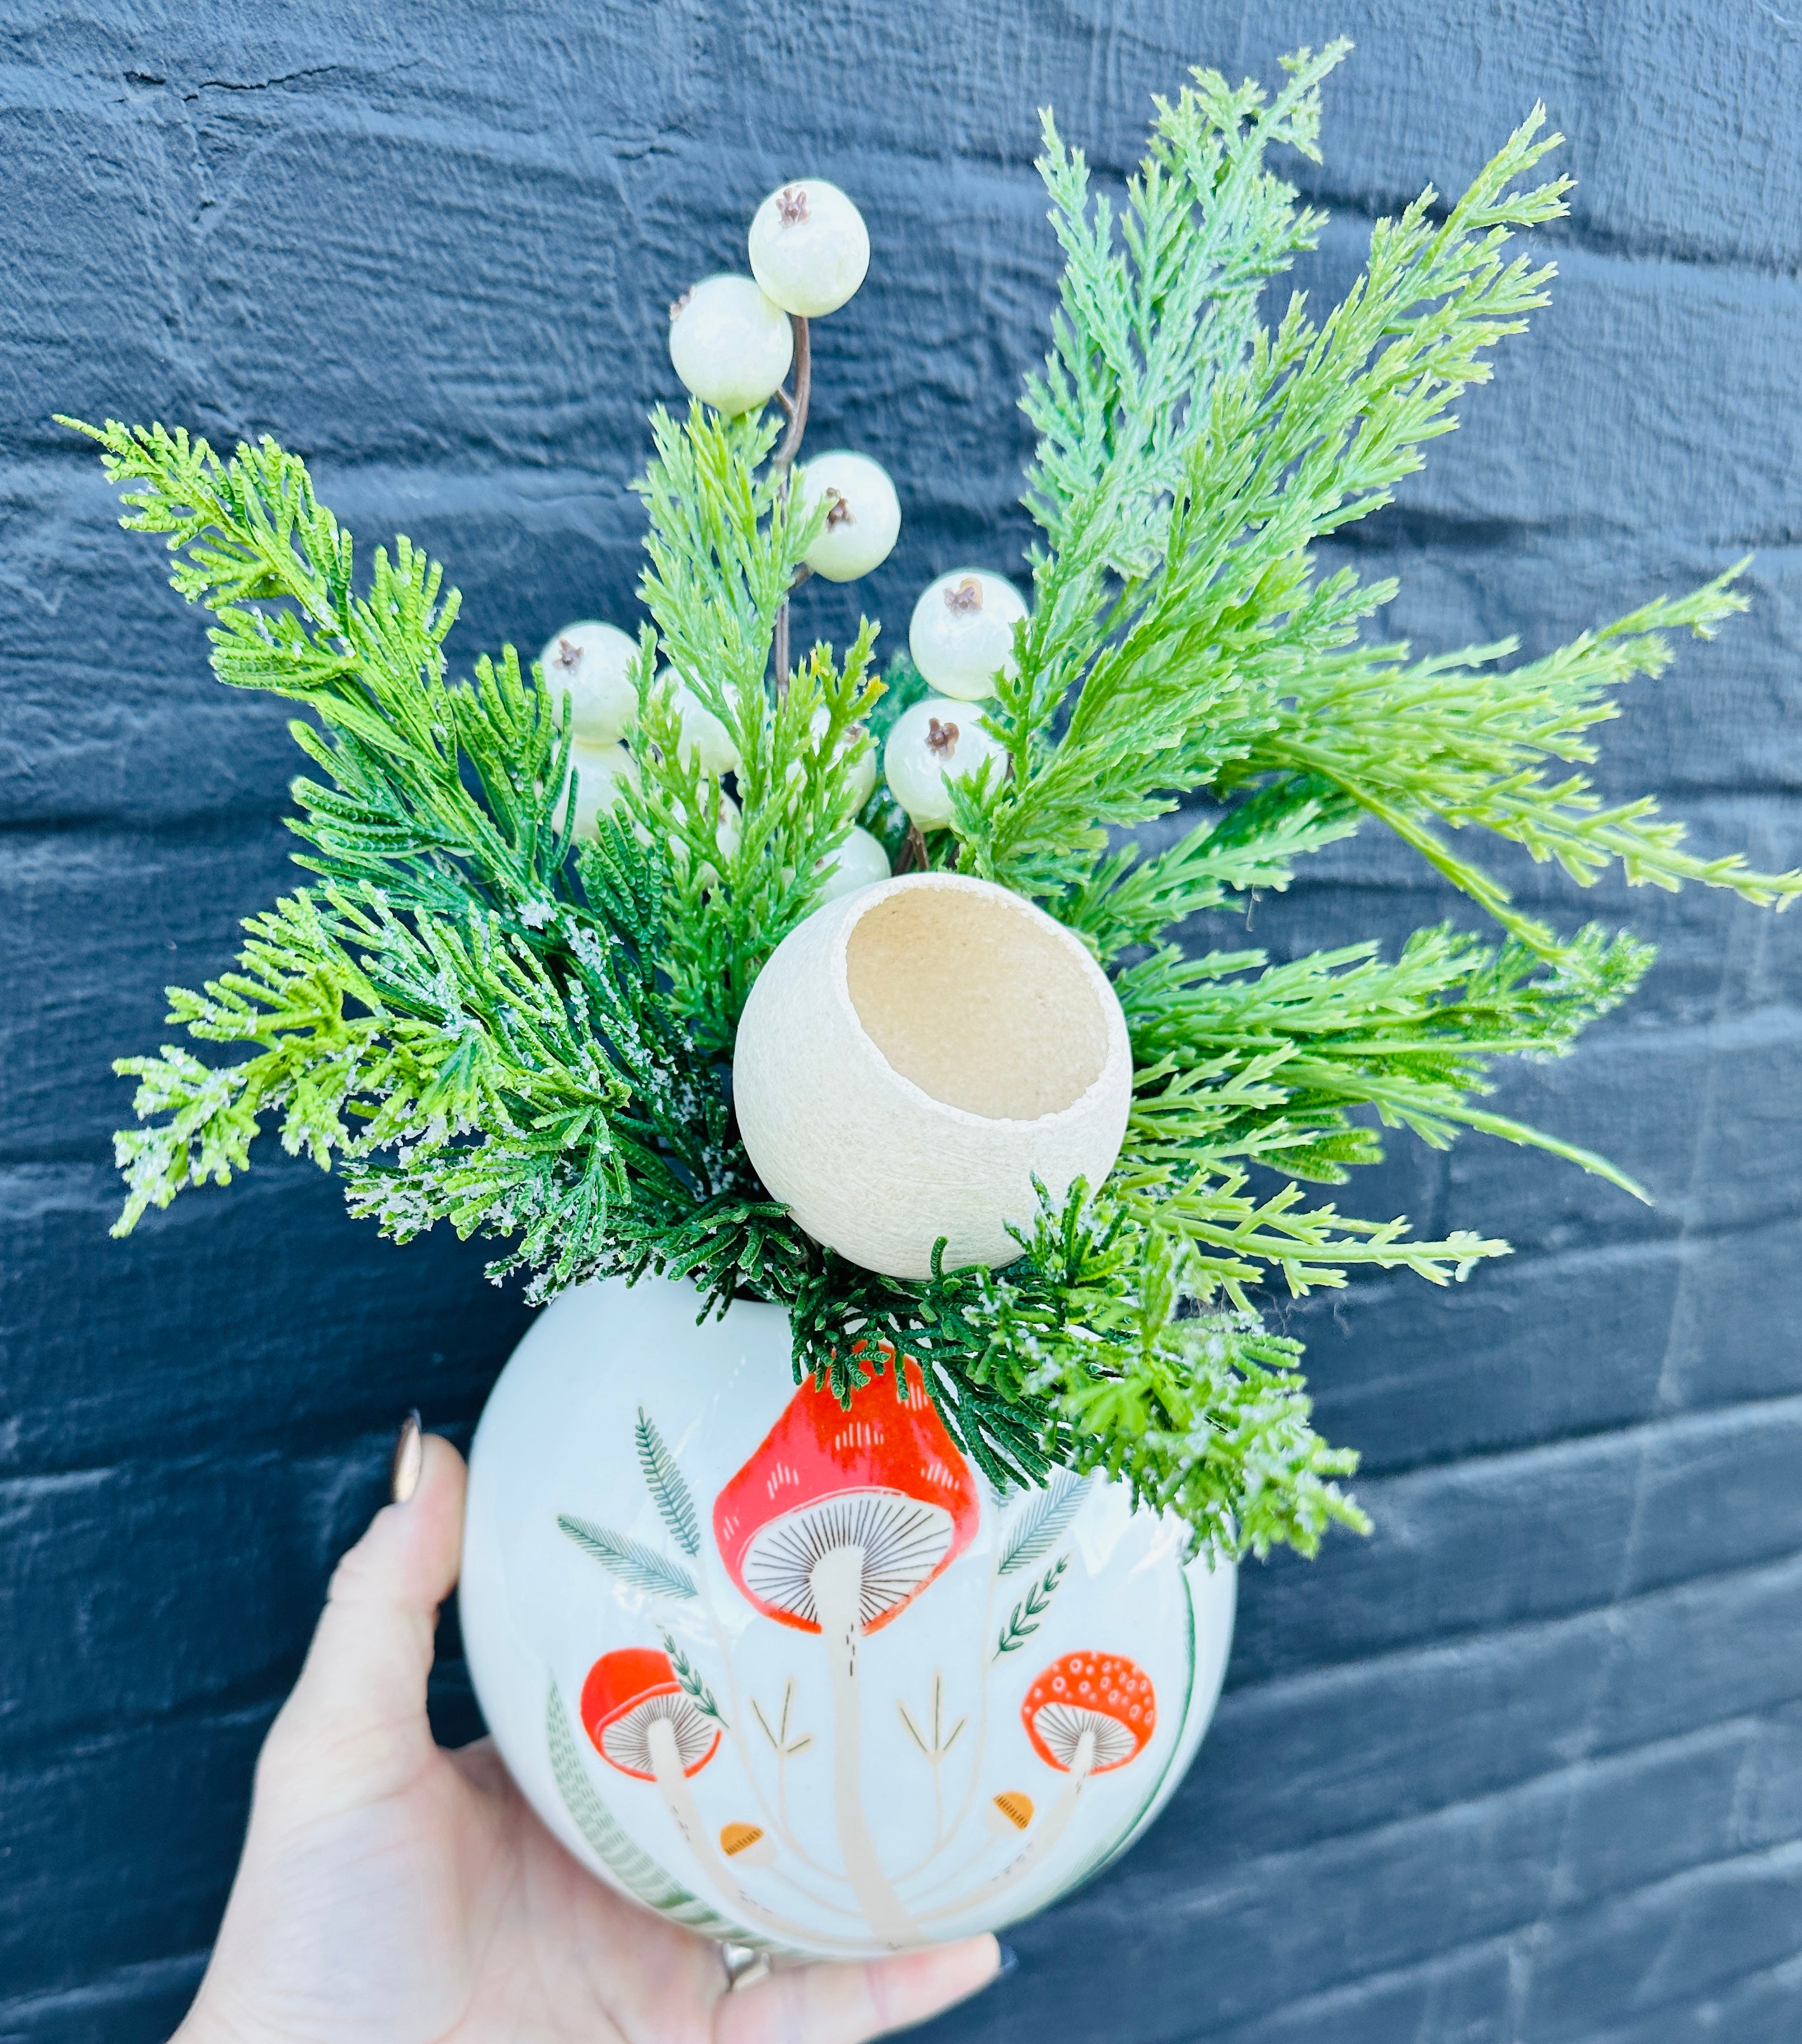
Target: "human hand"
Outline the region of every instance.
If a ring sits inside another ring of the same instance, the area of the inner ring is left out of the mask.
[[[175,2044],[848,2044],[926,2019],[986,1984],[999,1969],[999,1948],[990,1936],[878,1960],[795,1965],[731,1991],[719,1946],[628,1901],[590,1876],[544,1828],[513,1785],[487,1739],[452,1753],[434,1743],[425,1709],[436,1609],[458,1577],[465,1478],[463,1458],[442,1439],[425,1437],[413,1494],[382,1511],[338,1566],[299,1681],[272,1725],[259,1760],[246,1843],[210,1965]]]

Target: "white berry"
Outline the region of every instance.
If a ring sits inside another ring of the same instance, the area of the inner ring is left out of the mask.
[[[567,626],[547,644],[540,658],[548,694],[554,705],[565,690],[571,697],[573,737],[591,745],[610,744],[621,740],[636,720],[637,697],[630,669],[638,651],[636,642],[615,626],[593,620],[582,620]]]
[[[866,728],[862,723],[852,723],[841,733],[834,752],[834,761],[839,763],[854,813],[861,810],[874,789],[876,775],[875,747],[866,741]],[[810,722],[810,732],[816,749],[824,738],[830,724],[830,713],[823,705],[815,711]],[[854,764],[844,767],[846,755],[861,743],[863,748]]]
[[[861,811],[874,790],[877,776],[876,748],[873,743],[865,742],[861,755],[844,769],[844,779],[853,812]],[[840,756],[864,735],[864,726],[854,724],[840,745]]]
[[[739,756],[726,724],[703,703],[696,692],[677,670],[665,667],[656,678],[659,689],[673,688],[672,701],[680,720],[682,755],[697,760],[702,771],[716,778],[739,766]]]
[[[974,701],[991,694],[998,676],[1014,674],[1013,627],[1028,616],[1028,606],[1013,585],[1001,577],[982,571],[961,570],[941,576],[924,590],[914,609],[909,629],[909,648],[916,666],[929,686],[943,696]]]
[[[888,556],[897,539],[901,517],[897,497],[888,473],[873,459],[847,451],[833,451],[815,458],[797,471],[797,489],[801,507],[809,509],[824,499],[829,507],[825,528],[804,558],[809,567],[826,579],[843,582],[870,573]]]
[[[829,902],[890,877],[889,859],[880,841],[861,827],[853,826],[844,843],[820,864],[825,879],[820,902]]]
[[[761,406],[781,386],[793,360],[793,330],[787,316],[750,278],[721,274],[701,281],[671,308],[669,350],[677,373],[690,393],[723,413],[736,415]]]
[[[752,219],[748,240],[750,263],[758,283],[771,301],[787,312],[812,319],[839,309],[857,291],[867,271],[870,252],[867,230],[857,208],[840,189],[824,179],[809,179],[786,184],[766,198]]]
[[[950,782],[971,778],[987,759],[1005,764],[1005,749],[978,724],[977,714],[970,704],[954,700],[928,697],[902,713],[889,733],[884,755],[885,778],[893,796],[913,822],[924,829],[948,824],[953,814]]]
[[[637,763],[623,746],[615,743],[590,745],[572,741],[568,769],[577,782],[574,828],[577,838],[593,836],[598,816],[613,809],[624,787],[638,782]],[[555,820],[560,827],[566,818],[568,782]]]

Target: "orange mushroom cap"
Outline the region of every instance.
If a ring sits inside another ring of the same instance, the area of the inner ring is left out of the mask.
[[[694,1776],[710,1761],[720,1742],[719,1727],[707,1719],[680,1685],[667,1654],[655,1649],[624,1648],[604,1654],[593,1664],[584,1681],[580,1700],[581,1719],[597,1751],[617,1769],[643,1781],[655,1779],[649,1754],[648,1731],[653,1719],[668,1719],[674,1731],[678,1754],[685,1775]]]
[[[1128,1657],[1077,1650],[1054,1661],[1033,1682],[1021,1707],[1021,1716],[1029,1741],[1039,1757],[1053,1767],[1069,1772],[1083,1732],[1093,1734],[1093,1754],[1090,1772],[1099,1774],[1128,1764],[1151,1738],[1155,1724],[1155,1694],[1150,1678]]]
[[[800,1387],[759,1447],[717,1496],[713,1522],[722,1559],[741,1592],[764,1615],[805,1631],[821,1630],[813,1600],[811,1569],[820,1554],[836,1546],[856,1544],[865,1554],[860,1613],[863,1630],[872,1632],[895,1617],[969,1545],[978,1528],[981,1506],[975,1479],[926,1393],[917,1365],[905,1359],[905,1400],[897,1398],[893,1382],[874,1379],[855,1394],[849,1410],[811,1379]]]

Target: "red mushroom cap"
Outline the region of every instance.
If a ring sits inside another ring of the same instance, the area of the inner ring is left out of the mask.
[[[820,1631],[810,1583],[813,1564],[831,1548],[855,1543],[865,1554],[859,1619],[865,1631],[874,1631],[894,1618],[969,1545],[977,1530],[981,1508],[975,1478],[925,1392],[916,1363],[906,1358],[905,1401],[896,1397],[893,1382],[874,1380],[855,1393],[849,1411],[811,1380],[801,1386],[759,1447],[716,1497],[714,1531],[724,1565],[747,1600],[767,1616],[805,1631]]]
[[[720,1732],[681,1688],[667,1654],[657,1650],[625,1647],[605,1654],[594,1663],[584,1682],[580,1699],[581,1719],[597,1751],[618,1770],[643,1780],[655,1779],[649,1754],[648,1728],[654,1719],[670,1720],[685,1775],[693,1776],[709,1762],[720,1742]]]
[[[1078,1650],[1053,1662],[1033,1683],[1022,1706],[1021,1716],[1029,1741],[1039,1757],[1051,1766],[1069,1772],[1083,1732],[1093,1734],[1093,1773],[1105,1773],[1129,1763],[1148,1742],[1155,1725],[1155,1694],[1150,1678],[1128,1657]]]

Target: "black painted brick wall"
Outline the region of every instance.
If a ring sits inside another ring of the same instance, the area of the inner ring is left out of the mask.
[[[1303,282],[1331,291],[1354,271],[1372,219],[1431,181],[1455,189],[1537,96],[1569,136],[1577,189],[1556,301],[1393,509],[1348,536],[1362,571],[1403,578],[1383,627],[1435,647],[1518,631],[1530,652],[1755,548],[1754,616],[1681,659],[1608,733],[1608,790],[1657,788],[1705,846],[1800,859],[1802,28],[1758,0],[1518,0],[1512,6],[1231,0],[843,0],[843,5],[120,5],[0,7],[0,2040],[153,2040],[197,1979],[231,1872],[255,1747],[299,1657],[329,1565],[375,1503],[390,1431],[405,1405],[464,1431],[525,1316],[452,1241],[395,1251],[344,1218],[331,1184],[279,1155],[112,1244],[108,1136],[126,1103],[108,1060],[163,1039],[161,986],[212,972],[286,874],[284,711],[209,680],[201,620],[167,592],[154,547],[118,533],[94,461],[48,423],[54,409],[282,436],[366,544],[399,527],[447,559],[465,594],[461,658],[588,613],[630,618],[645,406],[670,393],[662,306],[697,272],[737,263],[750,206],[797,167],[834,176],[864,205],[876,250],[870,285],[820,332],[816,442],[866,448],[897,474],[908,520],[892,562],[853,593],[810,594],[804,626],[841,631],[859,597],[901,620],[920,582],[956,560],[1017,561],[1018,375],[1039,352],[1055,263],[1030,160],[1043,101],[1112,181],[1135,158],[1148,100],[1195,60],[1270,76],[1280,49],[1348,29],[1361,48],[1329,90],[1325,165],[1300,174],[1335,220]],[[1640,1001],[1566,1064],[1509,1074],[1500,1105],[1608,1151],[1658,1192],[1652,1210],[1545,1160],[1473,1140],[1446,1158],[1403,1142],[1361,1201],[1510,1233],[1520,1254],[1446,1295],[1397,1278],[1301,1307],[1327,1428],[1364,1449],[1375,1538],[1247,1573],[1228,1696],[1196,1772],[1158,1829],[1114,1875],[1019,1934],[1022,1970],[941,2034],[1013,2044],[1056,2034],[1274,2044],[1328,2033],[1351,2044],[1777,2044],[1802,2032],[1802,1371],[1796,1341],[1802,920],[1608,886],[1589,905],[1655,936],[1664,958]],[[1256,921],[1277,952],[1408,928],[1449,909],[1406,857],[1367,836]],[[446,1727],[472,1722],[452,1665],[437,1684]],[[1522,890],[1573,920],[1568,892],[1527,866]]]

